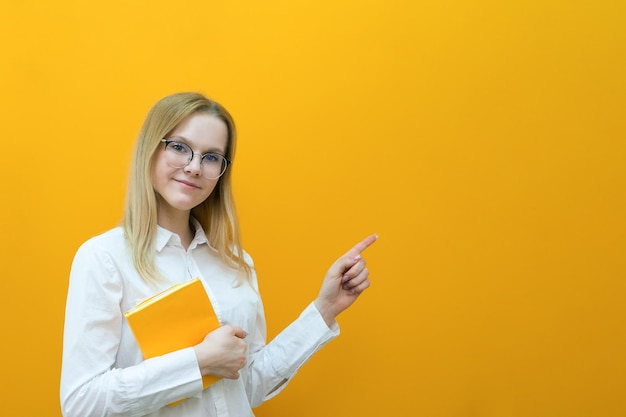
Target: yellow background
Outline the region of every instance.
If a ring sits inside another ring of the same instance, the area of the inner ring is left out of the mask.
[[[332,261],[365,235],[376,232],[381,238],[366,254],[374,285],[340,320],[342,335],[311,360],[281,395],[257,410],[258,417],[325,416],[626,416],[625,208],[626,3],[622,1],[493,0],[227,1],[26,1],[0,4],[1,179],[3,386],[3,416],[59,416],[58,393],[65,294],[71,259],[81,242],[116,225],[121,215],[131,149],[144,116],[156,100],[175,91],[199,90],[225,104],[234,115],[240,131],[240,147],[233,170],[245,246],[257,263],[271,336],[279,332],[315,297],[321,278]]]

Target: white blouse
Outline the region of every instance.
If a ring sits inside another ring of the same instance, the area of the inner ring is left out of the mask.
[[[156,289],[145,283],[134,268],[121,227],[116,228],[85,242],[76,253],[71,269],[66,309],[60,394],[62,411],[65,417],[116,416],[238,417],[253,416],[252,409],[281,391],[304,363],[326,343],[339,334],[338,326],[329,329],[312,302],[296,320],[266,345],[266,326],[263,307],[255,273],[250,281],[235,287],[236,272],[225,265],[208,241],[200,225],[196,222],[196,234],[188,250],[184,249],[178,235],[159,227],[156,243],[156,265],[168,280]],[[122,313],[138,303],[171,285],[195,277],[201,278],[221,323],[236,325],[247,331],[247,363],[237,380],[222,379],[205,390],[202,389],[202,378],[193,348],[187,348],[145,361]],[[166,405],[182,398],[189,399],[173,407]],[[246,260],[252,265],[250,257],[246,254]]]

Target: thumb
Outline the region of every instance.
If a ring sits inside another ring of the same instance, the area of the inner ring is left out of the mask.
[[[233,326],[233,335],[237,337],[242,339],[246,337],[248,334],[245,330],[239,327]]]

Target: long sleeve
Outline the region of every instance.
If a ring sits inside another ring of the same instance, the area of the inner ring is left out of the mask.
[[[326,324],[316,308],[312,303],[301,313],[299,317],[273,339],[269,344],[265,345],[265,324],[264,313],[260,302],[257,318],[257,329],[261,329],[250,342],[250,347],[252,360],[248,368],[248,377],[246,383],[246,389],[252,407],[256,407],[264,401],[273,397],[283,390],[304,363],[309,360],[311,356],[339,334],[339,330],[336,325],[332,330]]]
[[[117,416],[140,416],[148,414],[173,401],[197,394],[202,390],[201,377],[193,348],[189,348],[144,361],[139,357],[135,365],[124,367],[117,366],[122,333],[129,330],[124,327],[122,305],[124,286],[118,269],[110,253],[93,242],[87,242],[77,252],[72,266],[66,306],[62,371],[61,376],[61,405],[64,417]]]

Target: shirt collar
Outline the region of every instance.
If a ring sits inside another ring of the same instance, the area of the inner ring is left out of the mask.
[[[180,237],[176,234],[158,225],[157,226],[156,248],[157,252],[161,252],[166,245],[181,245]],[[195,235],[188,249],[194,249],[198,245],[208,243],[208,239],[200,223],[193,217],[190,218],[192,226],[195,228]]]

